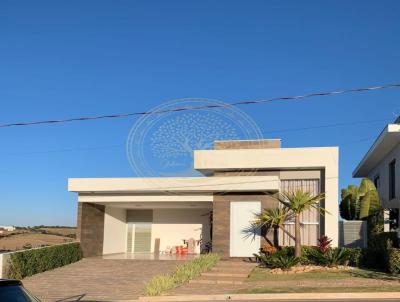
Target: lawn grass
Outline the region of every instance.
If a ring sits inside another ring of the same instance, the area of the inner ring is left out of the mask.
[[[271,274],[268,269],[256,267],[251,273],[246,281],[248,282],[269,281],[287,281],[296,280],[329,279],[338,279],[351,278],[351,275],[346,272],[339,272],[341,271],[334,272],[330,271],[330,272],[326,271],[316,272],[310,272],[295,274]]]
[[[251,294],[274,293],[334,293],[338,292],[342,293],[359,292],[400,292],[400,286],[365,286],[363,287],[295,287],[275,288],[267,287],[255,288],[240,290],[236,293],[243,294]]]
[[[177,267],[174,272],[168,275],[159,275],[155,276],[145,284],[145,288],[144,291],[147,296],[157,296],[162,294],[169,290],[174,288],[180,285],[188,282],[192,279],[211,269],[219,260],[219,254],[209,254],[201,255],[197,258],[196,258]]]
[[[319,280],[342,279],[361,278],[365,278],[383,280],[400,280],[400,276],[387,274],[386,273],[369,270],[361,269],[353,269],[346,271],[322,271],[310,272],[295,274],[271,274],[268,269],[257,267],[251,273],[249,277],[246,281],[249,282],[272,281],[311,280]]]

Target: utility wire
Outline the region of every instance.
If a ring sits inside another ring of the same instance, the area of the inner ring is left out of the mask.
[[[45,124],[65,123],[79,121],[84,121],[119,118],[125,118],[133,116],[164,114],[164,113],[186,111],[199,110],[217,108],[227,108],[234,106],[257,104],[261,104],[279,101],[284,101],[301,100],[303,99],[321,96],[330,96],[342,94],[363,92],[379,90],[391,88],[400,88],[400,83],[394,83],[392,84],[388,84],[361,88],[357,88],[313,93],[302,95],[278,97],[268,99],[241,101],[232,103],[195,106],[190,106],[170,109],[141,112],[137,112],[121,114],[117,114],[94,116],[88,116],[63,119],[46,120],[26,122],[21,122],[5,124],[0,124],[0,128],[4,128],[18,126],[29,126]]]
[[[344,126],[353,126],[365,124],[369,124],[386,121],[387,122],[392,120],[387,118],[385,119],[367,120],[363,120],[348,122],[329,124],[313,126],[298,128],[291,128],[277,129],[265,131],[261,132],[264,134],[276,133],[305,131],[323,128],[334,128]],[[104,146],[82,147],[61,149],[45,150],[32,151],[28,152],[6,153],[0,153],[1,156],[11,156],[30,155],[56,153],[68,152],[81,151],[91,151],[95,150],[104,149],[122,148],[126,145],[106,145]],[[370,136],[360,139],[342,142],[338,144],[341,146],[360,142],[375,138],[377,136]]]

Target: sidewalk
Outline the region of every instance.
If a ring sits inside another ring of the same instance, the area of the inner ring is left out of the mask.
[[[293,300],[293,301],[300,300],[350,300],[375,299],[379,300],[384,299],[400,299],[400,292],[375,292],[373,293],[307,293],[273,294],[243,294],[221,295],[197,295],[175,296],[142,297],[141,297],[136,301],[145,302],[169,302],[200,301],[248,301],[246,300],[255,301],[253,300],[266,301]]]

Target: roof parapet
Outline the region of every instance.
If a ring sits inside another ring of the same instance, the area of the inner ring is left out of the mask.
[[[226,140],[214,141],[214,150],[239,149],[264,149],[277,148],[281,148],[281,139],[261,139],[259,140]]]

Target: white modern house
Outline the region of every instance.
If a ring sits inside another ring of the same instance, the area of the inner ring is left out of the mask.
[[[393,227],[397,224],[398,227],[400,202],[400,120],[400,116],[392,123],[387,125],[382,131],[356,168],[353,173],[353,177],[364,178],[368,178],[373,181],[379,193],[382,203],[382,207],[391,210],[391,219],[393,219]],[[385,224],[386,231],[388,231],[389,224]]]
[[[338,244],[338,147],[282,148],[280,140],[258,140],[254,141],[216,141],[212,150],[198,150],[194,152],[194,168],[202,173],[203,177],[125,178],[69,178],[68,191],[77,192],[78,210],[78,236],[85,256],[92,256],[119,253],[169,253],[173,247],[181,245],[191,239],[196,243],[195,253],[199,253],[212,243],[212,249],[225,257],[247,257],[258,251],[262,242],[278,240],[281,245],[290,245],[294,243],[283,232],[278,234],[258,234],[248,237],[245,233],[256,213],[267,207],[275,207],[280,206],[274,196],[277,192],[302,188],[314,194],[325,192],[326,196],[321,205],[330,213],[321,217],[317,211],[312,210],[302,215],[302,239],[304,245],[316,245],[319,237],[324,234],[331,238],[334,246]],[[289,230],[293,230],[293,224],[289,221],[285,227]]]

